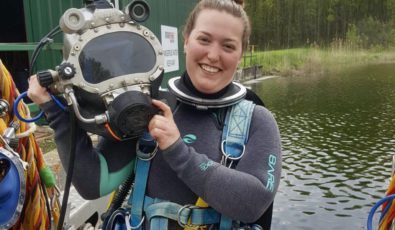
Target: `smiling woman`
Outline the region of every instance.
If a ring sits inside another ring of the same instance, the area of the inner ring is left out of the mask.
[[[131,226],[138,228],[143,225],[145,229],[184,229],[185,225],[204,226],[211,229],[258,229],[257,220],[271,207],[278,188],[281,171],[281,147],[279,131],[274,117],[267,109],[245,100],[247,90],[243,85],[233,82],[233,77],[247,44],[250,31],[249,21],[240,1],[220,0],[201,0],[190,14],[183,33],[186,56],[186,70],[181,77],[170,79],[169,84],[169,92],[163,97],[179,101],[172,107],[159,100],[152,100],[152,104],[160,111],[150,119],[146,133],[139,139],[131,139],[120,141],[104,138],[94,147],[89,136],[82,128],[78,129],[76,152],[74,185],[83,197],[92,199],[102,196],[116,188],[134,171],[132,166],[136,165],[136,180],[132,195]],[[54,130],[59,153],[65,168],[68,168],[67,153],[70,128],[67,112],[61,110],[50,100],[40,105],[46,113],[51,126]],[[35,83],[36,78],[31,78],[29,92],[37,101],[47,96],[45,90]],[[157,146],[148,159],[140,159],[145,148],[144,144],[151,148]],[[264,222],[258,222],[270,229],[271,216]],[[120,212],[114,212],[109,218],[113,221]],[[167,207],[164,213],[160,211],[163,206]],[[137,164],[133,164],[137,154]],[[158,209],[161,215],[157,216]]]
[[[230,83],[233,79],[233,75],[235,72],[242,56],[242,42],[243,24],[239,19],[227,13],[214,10],[205,10],[199,14],[195,23],[195,27],[185,38],[184,48],[186,53],[186,68],[189,75],[194,86],[201,92],[209,94],[218,92]],[[218,17],[218,20],[213,21],[212,17]]]

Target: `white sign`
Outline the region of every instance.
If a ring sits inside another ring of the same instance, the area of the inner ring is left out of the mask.
[[[162,45],[164,53],[164,63],[165,73],[179,70],[179,65],[178,44],[178,35],[177,28],[168,26],[161,25],[161,37]]]

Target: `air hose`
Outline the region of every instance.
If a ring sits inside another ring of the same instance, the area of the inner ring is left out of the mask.
[[[65,185],[63,196],[62,204],[60,213],[59,222],[57,228],[58,230],[62,230],[63,229],[63,225],[66,212],[68,199],[71,185],[74,168],[75,157],[76,149],[76,124],[75,115],[73,111],[72,110],[72,106],[70,106],[70,123],[71,127],[70,134],[70,143],[71,143],[69,151],[69,157],[70,155]]]
[[[50,229],[52,224],[57,224],[59,216],[59,204],[57,201],[58,193],[56,188],[53,184],[53,177],[49,175],[50,173],[46,165],[40,148],[33,134],[35,127],[34,123],[30,124],[22,122],[16,130],[16,136],[18,139],[15,151],[19,154],[21,159],[29,164],[29,166],[26,171],[26,197],[23,209],[19,219],[11,229]],[[15,99],[19,94],[11,75],[0,60],[0,86],[1,98],[7,101],[10,107],[14,107]],[[11,109],[0,121],[4,124],[0,126],[0,132],[4,133],[7,125],[17,121],[15,114]],[[24,103],[20,103],[16,106],[16,110],[21,115],[25,117],[29,116],[29,109]],[[50,203],[49,200],[55,201]]]
[[[387,196],[381,199],[374,205],[369,213],[367,223],[367,230],[372,230],[372,227],[373,217],[377,209],[384,203],[388,201],[388,202],[392,202],[395,198],[395,194],[393,194],[388,196]]]
[[[117,209],[121,207],[128,193],[129,192],[134,180],[134,174],[131,174],[122,184],[116,193],[112,201],[110,206],[106,212],[101,215],[101,218],[103,222],[103,229],[106,229],[107,223],[108,225],[109,218]]]
[[[17,109],[20,102],[23,98],[27,96],[27,92],[24,92],[18,96],[15,101],[13,108],[15,115],[18,119],[24,122],[28,123],[32,123],[38,121],[42,116],[43,118],[44,112],[40,110],[39,114],[32,118],[26,118],[20,115],[20,114]],[[66,111],[67,110],[65,106],[54,96],[51,94],[50,96],[59,107],[64,111]]]

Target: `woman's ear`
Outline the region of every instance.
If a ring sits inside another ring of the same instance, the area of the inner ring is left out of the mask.
[[[188,42],[188,38],[184,37],[184,55],[186,53]]]

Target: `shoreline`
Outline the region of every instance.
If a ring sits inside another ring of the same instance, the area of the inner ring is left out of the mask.
[[[243,81],[240,82],[244,85],[246,85],[244,84],[248,85],[260,82],[261,81],[273,78],[277,78],[282,76],[276,75],[264,75],[266,76],[257,77],[259,78]]]

